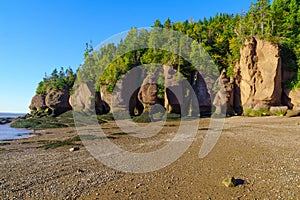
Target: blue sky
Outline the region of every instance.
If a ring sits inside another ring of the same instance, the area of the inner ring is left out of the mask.
[[[29,112],[28,107],[37,85],[42,79],[45,73],[50,74],[54,68],[66,67],[70,66],[75,70],[83,60],[83,54],[86,42],[93,41],[93,45],[96,46],[101,42],[113,35],[127,30],[133,27],[150,27],[157,18],[163,23],[168,17],[174,22],[192,19],[196,21],[205,17],[213,16],[217,13],[238,13],[249,8],[251,0],[211,0],[207,1],[195,0],[175,1],[177,0],[154,1],[127,1],[73,0],[0,0],[0,7],[0,112]]]

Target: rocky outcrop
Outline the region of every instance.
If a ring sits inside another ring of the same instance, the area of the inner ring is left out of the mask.
[[[31,110],[31,114],[39,117],[52,114],[57,115],[61,114],[67,111],[72,109],[71,105],[69,103],[69,90],[55,90],[49,89],[45,95],[40,95],[38,94],[33,97],[30,104],[29,109]]]
[[[114,89],[113,93],[111,97],[113,98],[111,103],[112,105],[112,109],[119,110],[125,110],[129,111],[130,115],[135,116],[133,115],[138,115],[143,112],[143,108],[142,104],[138,98],[138,94],[140,90],[140,86],[143,82],[145,75],[145,69],[141,67],[136,67],[132,69],[120,79],[117,82]],[[147,94],[145,98],[144,96],[144,101],[148,101],[147,98]]]
[[[45,95],[36,94],[35,97],[34,95],[31,101],[31,105],[30,103],[29,109],[33,111],[38,111],[43,110],[47,108],[45,101]]]
[[[159,103],[158,96],[157,97],[158,91],[157,78],[158,78],[157,74],[153,73],[150,73],[144,80],[142,84],[138,93],[138,99],[143,105],[145,109],[144,111],[149,111],[149,110],[151,106],[156,104]]]
[[[94,85],[89,85],[85,83],[80,84],[74,91],[73,95],[69,96],[69,90],[48,90],[45,95],[36,95],[32,98],[30,109],[36,113],[45,110],[47,114],[53,113],[56,115],[71,109],[71,104],[74,110],[93,112],[100,114],[105,114],[111,110],[129,111],[130,116],[137,116],[144,112],[150,111],[155,104],[163,104],[161,99],[158,98],[158,78],[163,72],[165,90],[164,99],[164,106],[157,106],[162,114],[164,109],[169,113],[174,113],[184,115],[199,116],[200,109],[200,115],[210,115],[212,110],[212,104],[215,108],[215,114],[240,115],[245,109],[260,110],[268,110],[272,113],[285,113],[287,108],[278,106],[288,106],[289,109],[300,110],[300,89],[292,90],[282,88],[290,80],[294,79],[297,74],[294,69],[293,64],[290,66],[281,62],[280,51],[278,46],[254,37],[250,37],[240,49],[241,58],[234,69],[235,75],[229,79],[223,71],[216,84],[214,80],[204,79],[199,72],[195,71],[191,72],[187,77],[182,78],[172,66],[166,64],[158,66],[161,71],[155,73],[151,73],[146,76],[146,69],[141,67],[136,67],[132,69],[118,80],[115,86],[112,94],[106,91],[113,85],[102,85],[99,92],[94,91]],[[196,98],[192,98],[194,92]],[[217,86],[217,93],[214,92]]]
[[[194,77],[193,86],[192,84],[195,93],[199,102],[199,106],[202,107],[210,107],[211,105],[211,98],[209,93],[208,92],[207,86],[205,81],[204,79],[198,71],[194,73]]]
[[[0,118],[0,125],[11,123],[13,120],[13,118]]]
[[[197,98],[199,106],[200,115],[204,116],[205,115],[209,115],[211,112],[212,104],[211,100],[211,96],[209,92],[208,91],[207,85],[204,79],[198,71],[197,71],[193,73],[192,74],[192,81],[191,79],[192,84],[191,84]]]
[[[88,83],[81,83],[74,91],[74,92],[70,97],[69,102],[70,104],[73,108],[73,110],[78,111],[84,111],[86,112],[95,110],[95,102],[94,95],[95,93],[92,88],[93,88],[92,86],[87,84]]]
[[[300,110],[300,89],[298,88],[297,88],[293,90],[285,89],[284,91],[288,98],[289,98],[290,106],[292,109],[296,110]]]
[[[69,96],[70,98],[69,91],[67,90],[50,90],[47,94],[45,100],[46,106],[52,110],[55,115],[58,115],[63,113],[67,111],[72,109],[71,105],[69,103]]]
[[[295,117],[300,115],[300,110],[288,110],[286,114],[286,117]]]
[[[180,114],[181,112],[181,105],[183,104],[183,100],[184,96],[182,86],[180,83],[180,81],[176,76],[177,72],[171,66],[167,65],[163,65],[163,70],[165,82],[164,88],[165,87],[164,103],[164,107],[165,107],[168,113],[173,113]]]
[[[287,112],[288,108],[287,106],[271,106],[269,110],[272,115],[282,115],[282,116]]]
[[[108,92],[107,91],[107,85],[104,85],[100,86],[100,95],[102,100],[107,103],[107,104],[111,109],[112,107],[112,94]]]
[[[73,93],[70,97],[69,102],[75,111],[91,112],[95,112],[98,114],[105,114],[109,112],[110,111],[110,107],[109,106],[106,102],[101,99],[101,95],[100,92],[95,92],[92,86],[86,83],[81,83],[74,91],[74,95]]]
[[[225,72],[222,72],[220,76],[217,81],[217,84],[218,90],[215,96],[213,103],[216,109],[214,114],[219,115],[224,114],[233,115],[233,100],[232,96],[233,86],[226,77]]]
[[[281,61],[279,53],[279,47],[268,42],[260,40],[254,37],[252,37],[246,41],[244,46],[241,48],[240,53],[241,55],[240,60],[236,67],[236,76],[235,78],[237,87],[235,91],[240,99],[240,106],[244,109],[249,109],[247,108],[256,109],[267,108],[274,105],[275,106],[281,104],[282,87],[281,86],[282,82]]]

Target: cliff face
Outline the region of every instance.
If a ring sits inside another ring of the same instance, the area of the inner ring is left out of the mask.
[[[52,110],[55,116],[63,113],[67,111],[72,109],[71,105],[69,103],[70,94],[68,89],[64,90],[57,90],[59,91],[54,90],[50,90],[47,94],[45,100],[46,106]]]
[[[75,111],[91,112],[95,112],[98,114],[105,114],[109,112],[110,108],[107,103],[106,103],[102,100],[100,92],[96,92],[93,88],[93,86],[89,85],[86,83],[82,83],[74,90],[74,94],[70,95],[69,102]]]
[[[246,41],[244,46],[241,48],[240,53],[241,55],[240,60],[236,67],[236,75],[235,80],[236,88],[235,92],[240,98],[240,105],[234,105],[236,106],[240,106],[244,109],[249,109],[249,108],[258,110],[272,106],[277,106],[281,105],[282,85],[282,77],[281,60],[278,46],[274,45],[269,42],[263,41],[252,37]]]
[[[192,72],[187,79],[191,87],[197,98],[198,102],[191,102],[187,98],[191,91],[187,91],[176,78],[176,73],[172,67],[167,65],[162,66],[163,71],[165,92],[164,103],[158,98],[157,74],[152,74],[146,75],[145,70],[141,68],[135,68],[129,72],[121,79],[116,84],[113,94],[107,94],[105,86],[101,86],[100,92],[94,92],[93,87],[83,83],[76,88],[73,95],[69,96],[69,90],[58,90],[60,91],[49,90],[46,95],[35,95],[32,99],[30,108],[33,112],[45,110],[49,113],[59,114],[71,109],[85,111],[96,111],[97,114],[104,114],[109,112],[113,108],[124,108],[129,110],[130,115],[139,115],[143,112],[144,108],[157,104],[164,105],[167,112],[180,113],[182,105],[186,111],[193,114],[193,110],[200,110],[201,114],[206,114],[211,112],[211,104],[216,108],[216,113],[223,113],[225,108],[227,114],[231,115],[236,114],[241,115],[245,109],[261,110],[265,110],[275,106],[287,106],[291,108],[300,110],[300,89],[292,90],[283,88],[283,83],[295,75],[295,72],[287,72],[285,64],[281,62],[280,51],[278,46],[268,42],[253,37],[245,41],[244,46],[240,50],[241,57],[235,68],[235,75],[230,81],[223,72],[218,80],[218,84],[224,87],[214,95],[210,94],[206,84],[204,80],[199,72]],[[195,109],[196,104],[199,108]]]
[[[47,108],[45,101],[45,95],[41,95],[37,94],[34,96],[33,97],[31,101],[31,105],[30,103],[29,109],[32,111],[35,111],[33,110],[38,111],[43,110]]]
[[[33,97],[30,104],[29,109],[31,110],[31,114],[35,116],[35,115],[40,116],[53,114],[54,115],[58,115],[72,109],[71,105],[69,103],[69,99],[70,95],[69,94],[69,90],[55,90],[49,89],[45,95],[42,95],[38,94]]]

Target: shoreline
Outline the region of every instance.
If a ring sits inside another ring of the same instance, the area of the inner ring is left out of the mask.
[[[0,142],[3,141],[9,141],[31,137],[31,135],[35,134],[34,131],[34,130],[23,128],[14,128],[9,125],[13,122],[8,122],[10,123],[1,124],[0,127],[0,133],[3,131],[6,136],[1,136],[6,138],[2,139],[1,138],[0,136]],[[5,129],[3,130],[1,129]]]

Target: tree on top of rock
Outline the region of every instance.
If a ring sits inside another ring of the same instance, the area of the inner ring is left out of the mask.
[[[44,76],[43,81],[39,82],[38,86],[36,90],[36,94],[44,95],[50,90],[65,90],[65,89],[69,90],[72,88],[76,78],[76,76],[72,69],[70,67],[65,70],[64,69],[62,66],[59,72],[57,69],[54,69],[50,76],[47,76],[45,73],[45,78]]]

